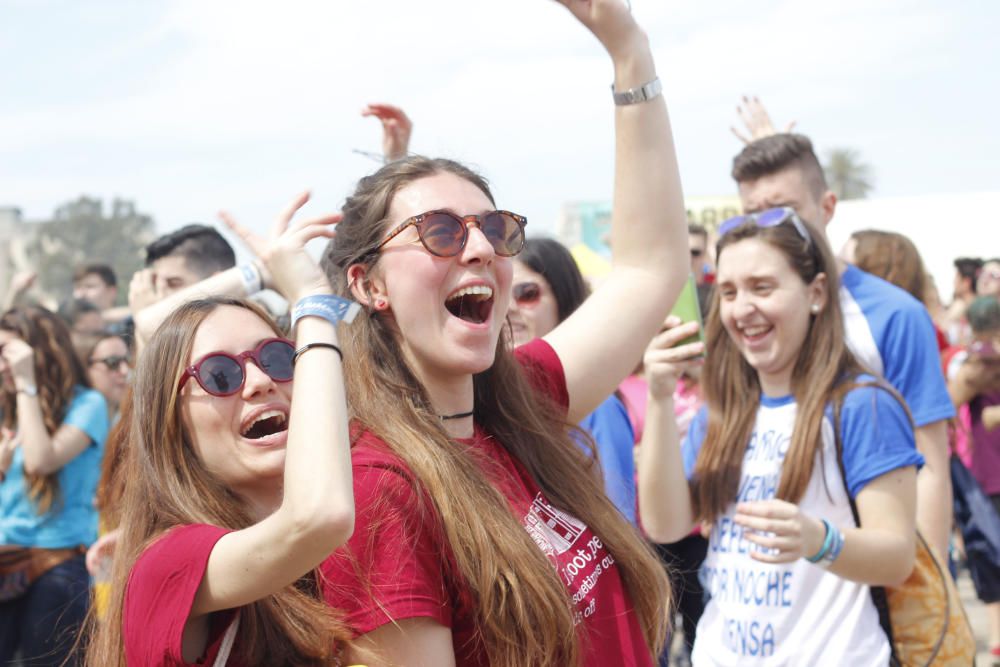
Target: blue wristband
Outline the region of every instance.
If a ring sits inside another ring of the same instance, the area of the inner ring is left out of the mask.
[[[362,308],[359,303],[334,295],[312,295],[301,299],[293,306],[291,314],[291,326],[292,330],[302,317],[313,316],[323,318],[335,326],[341,321],[349,323],[353,321]]]
[[[818,564],[825,568],[830,566],[839,556],[844,545],[845,539],[843,533],[835,526],[831,526],[831,529],[834,534],[830,548],[823,558]]]
[[[832,525],[826,519],[822,519],[825,529],[825,537],[821,549],[816,554],[805,558],[812,563],[819,563],[827,554],[832,544],[834,529]]]

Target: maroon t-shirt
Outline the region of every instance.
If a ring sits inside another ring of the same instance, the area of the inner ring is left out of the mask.
[[[183,630],[191,610],[196,592],[203,578],[211,551],[222,536],[231,531],[213,525],[193,524],[173,528],[154,542],[140,555],[130,573],[124,602],[123,625],[124,646],[128,665],[157,666],[212,665],[217,657],[224,632],[234,616],[233,610],[212,613],[210,636],[205,654],[195,663],[183,661],[181,647]],[[243,667],[231,655],[226,667]],[[239,636],[237,632],[233,653],[238,653]]]
[[[324,597],[331,606],[341,611],[356,635],[364,634],[394,620],[426,616],[451,629],[457,666],[488,666],[488,659],[478,631],[470,593],[454,575],[453,560],[439,521],[430,509],[423,511],[409,470],[378,437],[364,431],[352,450],[356,514],[355,531],[350,541],[322,564]],[[587,526],[569,514],[551,505],[520,463],[513,459],[503,446],[477,425],[473,438],[465,442],[487,477],[508,499],[511,509],[540,549],[548,556],[573,600],[576,619],[587,652],[584,663],[589,667],[616,665],[652,666],[653,662],[613,557]],[[564,407],[569,404],[562,364],[552,347],[538,339],[516,350],[538,390],[546,393]]]

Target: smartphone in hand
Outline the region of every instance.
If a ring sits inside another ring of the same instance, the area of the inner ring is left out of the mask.
[[[671,315],[678,317],[684,323],[696,321],[699,326],[698,332],[678,342],[674,347],[700,341],[705,343],[704,327],[698,297],[696,280],[694,274],[689,274],[687,281],[671,311]]]

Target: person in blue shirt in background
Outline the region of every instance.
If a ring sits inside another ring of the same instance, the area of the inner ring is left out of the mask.
[[[57,316],[39,307],[21,307],[9,310],[0,317],[0,406],[3,415],[0,448],[0,664],[10,664],[18,654],[25,665],[76,665],[70,653],[89,605],[89,580],[84,561],[85,548],[96,539],[97,521],[94,499],[110,417],[103,395],[89,387],[86,371],[73,350],[69,331]]]
[[[513,296],[508,314],[512,344],[518,346],[545,335],[573,313],[589,294],[589,290],[570,252],[559,241],[541,238],[529,240],[514,262],[512,287]],[[619,396],[612,394],[579,424],[592,437],[595,443],[608,497],[631,523],[636,523],[635,467],[633,454],[634,432],[625,407]]]
[[[942,559],[949,553],[952,504],[947,425],[955,415],[944,378],[934,326],[925,306],[903,290],[842,261],[838,266],[841,288],[839,293],[849,347],[863,366],[885,379],[903,397],[915,423],[916,446],[926,461],[918,476],[917,524],[927,541]],[[776,132],[759,99],[743,100],[747,106],[744,116],[750,136],[739,135],[748,144],[733,160],[732,175],[745,213],[755,213],[777,207],[791,207],[817,236],[826,236],[826,227],[834,217],[838,197],[831,190],[809,138],[800,134]]]

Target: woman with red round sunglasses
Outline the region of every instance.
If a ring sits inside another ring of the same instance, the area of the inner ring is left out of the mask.
[[[514,261],[512,299],[508,315],[512,345],[519,346],[546,335],[579,308],[589,295],[589,289],[570,251],[555,239],[540,238],[531,240]],[[603,478],[605,491],[622,515],[632,523],[636,522],[636,491],[633,447],[635,443],[634,432],[622,399],[616,390],[580,422],[580,427],[592,440]]]
[[[89,665],[230,664],[339,664],[339,639],[346,637],[328,607],[318,598],[314,569],[353,530],[353,503],[344,390],[336,329],[331,319],[303,309],[303,304],[331,303],[330,285],[304,247],[310,239],[332,236],[333,216],[291,223],[292,214],[309,198],[303,194],[280,218],[270,245],[241,230],[273,277],[276,286],[302,316],[293,326],[293,340],[287,340],[259,307],[242,300],[219,297],[190,302],[177,309],[148,342],[136,368],[132,395],[120,420],[127,430],[120,478],[125,479],[120,536],[113,564],[110,606],[87,653]]]
[[[655,557],[605,496],[592,463],[571,437],[568,428],[594,409],[633,368],[686,279],[686,221],[668,120],[647,39],[622,0],[562,0],[562,4],[600,40],[614,64],[617,148],[613,224],[615,266],[606,281],[577,312],[543,338],[512,353],[502,337],[511,296],[512,257],[522,249],[526,219],[497,205],[482,177],[454,161],[411,157],[390,163],[361,182],[345,204],[337,237],[324,255],[324,265],[337,292],[365,304],[366,311],[344,336],[346,377],[354,426],[353,460],[358,523],[352,539],[323,565],[325,598],[342,612],[360,646],[374,650],[367,664],[540,666],[650,665],[665,635],[669,585]]]

